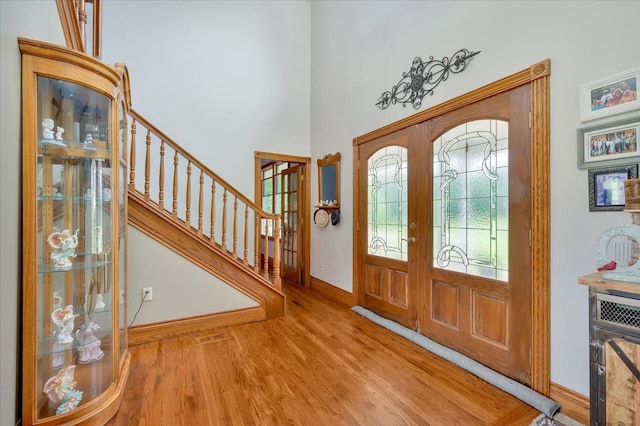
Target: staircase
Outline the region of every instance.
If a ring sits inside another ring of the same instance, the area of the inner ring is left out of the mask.
[[[280,216],[267,213],[204,165],[133,110],[129,110],[125,121],[120,123],[121,148],[129,155],[129,176],[119,176],[128,189],[128,223],[181,256],[220,279],[257,302],[258,307],[243,310],[135,327],[130,330],[129,343],[134,344],[204,328],[257,321],[283,316],[285,312],[285,297],[281,291],[280,262]],[[68,48],[99,58],[101,54],[101,2],[97,0],[56,0],[62,28]],[[124,68],[124,76],[129,79],[123,63],[115,65]],[[87,30],[93,31],[87,38]]]
[[[125,127],[129,136],[130,146],[128,196],[128,222],[150,237],[258,302],[261,311],[256,315],[251,316],[251,320],[269,319],[284,315],[284,296],[281,291],[280,262],[280,217],[264,211],[178,145],[146,120],[134,110],[130,110]],[[273,243],[262,235],[273,228]],[[269,253],[272,253],[272,266],[269,265]],[[143,170],[143,176],[138,178],[139,170]]]

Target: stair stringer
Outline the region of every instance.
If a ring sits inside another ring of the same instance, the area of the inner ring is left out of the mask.
[[[129,344],[133,345],[216,327],[241,324],[277,318],[285,315],[285,295],[272,286],[270,282],[257,274],[251,272],[239,262],[216,246],[212,246],[207,240],[168,214],[164,213],[134,193],[128,192],[128,223],[148,236],[219,279],[258,303],[258,307],[175,320],[132,327],[129,332]]]

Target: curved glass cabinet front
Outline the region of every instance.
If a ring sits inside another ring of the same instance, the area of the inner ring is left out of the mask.
[[[114,309],[114,300],[117,304],[122,298],[113,296],[113,225],[119,222],[123,227],[126,217],[114,223],[114,206],[120,205],[112,198],[121,196],[112,192],[114,179],[111,147],[112,98],[81,85],[53,78],[37,76],[37,170],[36,174],[37,196],[37,286],[36,290],[37,310],[37,360],[36,371],[37,419],[68,413],[89,402],[102,393],[114,382],[114,356],[121,357],[113,343],[124,338],[114,339],[114,312],[122,316],[125,309]]]

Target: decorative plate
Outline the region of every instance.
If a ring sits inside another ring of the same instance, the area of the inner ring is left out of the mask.
[[[314,214],[314,222],[317,226],[321,227],[325,227],[329,222],[329,216],[325,209],[318,209]]]

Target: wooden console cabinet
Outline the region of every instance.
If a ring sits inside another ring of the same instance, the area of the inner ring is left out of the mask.
[[[640,425],[640,284],[627,282],[607,280],[602,277],[601,272],[579,278],[579,284],[589,285],[590,321],[590,422],[591,426],[616,425]]]
[[[126,315],[126,186],[127,166],[126,113],[129,106],[128,75],[125,66],[111,67],[87,55],[51,44],[19,38],[18,42],[22,57],[22,94],[23,114],[22,167],[23,315],[22,400],[24,425],[104,424],[113,416],[119,407],[129,368]]]

